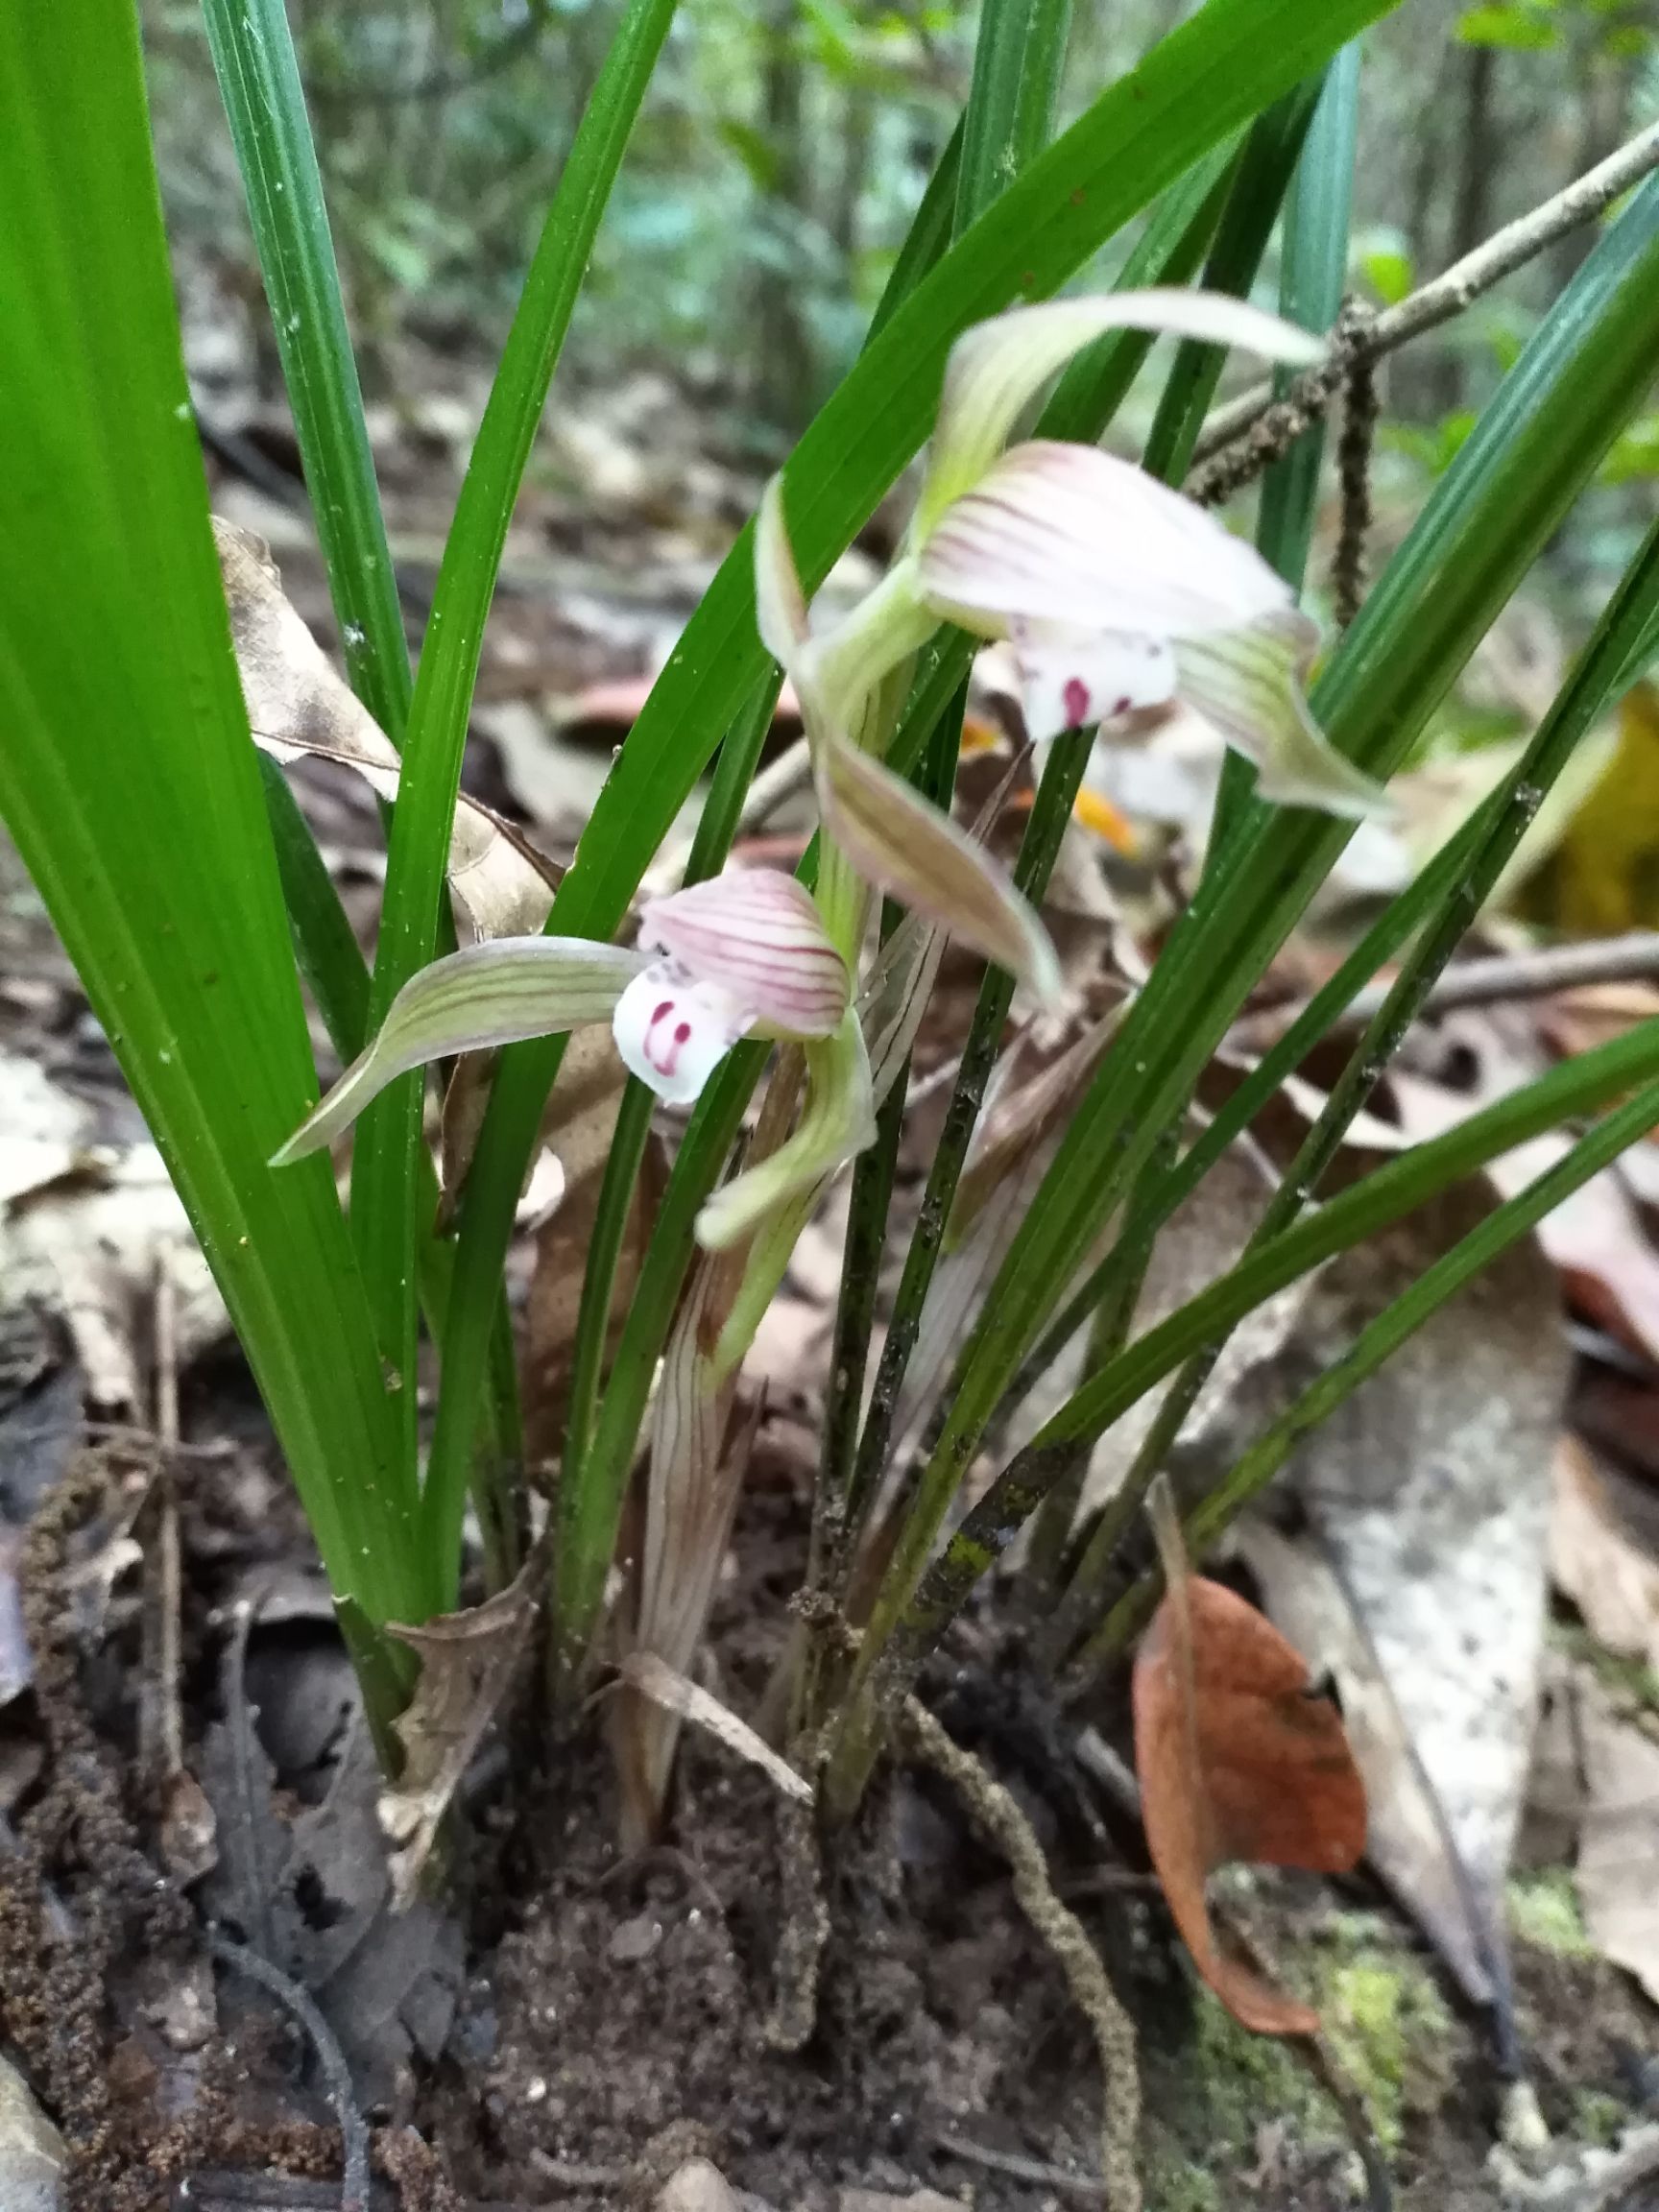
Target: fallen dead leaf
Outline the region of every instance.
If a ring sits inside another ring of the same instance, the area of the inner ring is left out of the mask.
[[[395,746],[332,665],[285,594],[268,547],[251,533],[215,517],[214,526],[234,644],[254,741],[280,761],[310,757],[341,764],[363,778],[381,798],[396,798],[400,769]],[[464,793],[454,814],[448,863],[450,890],[473,939],[540,931],[545,920],[560,873],[511,824]]]
[[[1366,1847],[1366,1794],[1335,1705],[1312,1692],[1307,1664],[1272,1624],[1232,1590],[1187,1573],[1168,1489],[1160,1485],[1153,1506],[1166,1579],[1166,1594],[1137,1654],[1132,1681],[1136,1761],[1148,1845],[1166,1901],[1201,1975],[1241,2024],[1262,2033],[1316,2032],[1318,2015],[1273,1988],[1218,1946],[1204,1897],[1207,1879],[1220,1865],[1238,1861],[1340,1873],[1356,1864]]]
[[[1383,1716],[1355,1735],[1377,1817],[1368,1851],[1380,1873],[1425,1927],[1476,2001],[1507,2000],[1504,1883],[1525,1791],[1545,1632],[1545,1563],[1551,1461],[1559,1431],[1568,1360],[1554,1279],[1534,1245],[1511,1249],[1410,1339],[1304,1443],[1286,1475],[1309,1526],[1298,1546],[1309,1575],[1334,1577],[1325,1611],[1336,1626],[1310,1658],[1333,1669],[1346,1711],[1352,1696],[1379,1715],[1378,1674],[1403,1723],[1404,1738]],[[1336,1262],[1318,1279],[1275,1374],[1252,1378],[1251,1395],[1274,1409],[1344,1355],[1364,1324],[1490,1211],[1490,1192],[1468,1183]],[[1309,1623],[1286,1576],[1266,1594],[1270,1612],[1299,1643]],[[1214,1437],[1200,1458],[1176,1470],[1184,1494],[1222,1471]]]
[[[450,1801],[508,1690],[537,1615],[543,1563],[536,1553],[510,1586],[474,1607],[414,1625],[389,1623],[390,1632],[419,1655],[421,1670],[412,1699],[394,1725],[405,1756],[398,1782],[382,1792],[377,1806],[381,1826],[394,1846],[389,1862],[395,1908],[400,1911],[411,1905]]]
[[[1634,1974],[1648,1996],[1659,2002],[1659,1743],[1617,1711],[1609,1695],[1585,1668],[1575,1671],[1576,1732],[1584,1792],[1575,1880],[1587,1934],[1606,1958]]]
[[[1618,1500],[1623,1479],[1599,1466],[1588,1447],[1571,1434],[1562,1437],[1554,1461],[1554,1499],[1550,1530],[1550,1568],[1555,1586],[1574,1602],[1595,1640],[1608,1650],[1659,1668],[1659,1565],[1620,1513]]]
[[[147,1141],[128,1145],[97,1144],[91,1109],[56,1087],[37,1065],[16,1054],[0,1053],[0,1311],[35,1307],[60,1320],[73,1342],[90,1403],[121,1412],[141,1404],[140,1346],[148,1337],[158,1258],[164,1251],[177,1287],[180,1358],[187,1360],[229,1332],[227,1312],[157,1148]]]
[[[759,1768],[785,1797],[809,1805],[814,1795],[811,1784],[780,1757],[749,1724],[712,1695],[668,1666],[653,1651],[635,1651],[621,1662],[620,1676],[627,1686],[664,1710],[694,1723],[741,1758]]]

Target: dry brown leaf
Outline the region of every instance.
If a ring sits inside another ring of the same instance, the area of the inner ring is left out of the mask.
[[[394,1847],[388,1861],[396,1910],[406,1910],[416,1899],[421,1875],[449,1804],[509,1686],[536,1618],[544,1565],[537,1553],[510,1587],[474,1607],[416,1625],[389,1623],[389,1631],[418,1654],[421,1671],[413,1699],[394,1725],[405,1756],[398,1783],[381,1792],[377,1808],[381,1826]]]
[[[400,770],[397,749],[333,666],[281,589],[279,574],[265,544],[251,533],[215,517],[214,527],[239,669],[254,741],[280,761],[308,757],[336,762],[362,777],[382,798],[395,798]],[[559,872],[537,853],[515,827],[463,793],[452,825],[448,870],[451,892],[473,939],[534,933],[545,924]]]
[[[1307,1664],[1265,1617],[1223,1586],[1186,1573],[1166,1491],[1159,1543],[1166,1561],[1166,1592],[1136,1657],[1133,1684],[1136,1762],[1148,1846],[1170,1911],[1203,1978],[1242,2025],[1263,2033],[1312,2033],[1318,2015],[1276,1990],[1218,1947],[1204,1897],[1208,1876],[1221,1864],[1239,1861],[1341,1873],[1357,1863],[1366,1845],[1366,1795],[1334,1704],[1312,1692]]]
[[[1554,1461],[1554,1499],[1550,1530],[1550,1569],[1556,1586],[1574,1602],[1593,1636],[1605,1649],[1659,1669],[1659,1561],[1646,1549],[1619,1511],[1622,1479],[1598,1465],[1593,1454],[1577,1437],[1562,1437]]]
[[[713,1695],[673,1669],[654,1651],[635,1651],[622,1660],[620,1671],[624,1684],[651,1702],[707,1731],[729,1749],[759,1768],[786,1797],[803,1804],[813,1801],[812,1786],[781,1758],[749,1725]]]
[[[1380,1819],[1370,1845],[1377,1870],[1422,1922],[1476,2001],[1505,1997],[1504,1884],[1523,1798],[1545,1633],[1545,1562],[1551,1460],[1560,1425],[1568,1364],[1555,1281],[1535,1246],[1520,1243],[1470,1285],[1305,1441],[1288,1472],[1316,1551],[1329,1565],[1405,1723],[1405,1746],[1384,1727],[1359,1743],[1374,1804],[1396,1806],[1400,1819]],[[1365,1324],[1491,1211],[1489,1190],[1464,1183],[1325,1270],[1276,1371],[1253,1379],[1258,1420],[1343,1357]],[[1327,1652],[1344,1699],[1364,1695],[1365,1667],[1351,1668],[1336,1647]],[[1439,1817],[1406,1809],[1420,1783],[1431,1791]],[[1183,1484],[1201,1479],[1197,1466],[1180,1471]],[[1457,1863],[1447,1867],[1442,1828]]]
[[[1576,1735],[1584,1791],[1576,1872],[1578,1894],[1588,1935],[1606,1958],[1635,1975],[1647,1994],[1659,2002],[1659,1743],[1617,1711],[1611,1698],[1585,1668],[1575,1671]]]

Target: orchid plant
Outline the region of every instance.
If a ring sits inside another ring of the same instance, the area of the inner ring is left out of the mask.
[[[1382,918],[1283,1041],[1196,1132],[1189,1111],[1207,1062],[1298,917],[1647,388],[1659,327],[1659,185],[1641,186],[1588,255],[1324,663],[1301,572],[1318,482],[1316,430],[1274,461],[1254,543],[1174,484],[1227,355],[1321,365],[1344,283],[1356,37],[1389,0],[1209,0],[1053,142],[1043,9],[986,0],[961,165],[941,168],[863,355],[762,500],[629,735],[558,888],[519,854],[508,926],[448,951],[445,883],[497,833],[458,788],[477,659],[509,520],[601,215],[674,12],[673,0],[620,0],[615,40],[555,195],[461,495],[413,676],[283,0],[204,0],[356,703],[352,760],[393,803],[383,917],[371,970],[277,765],[310,740],[268,726],[272,689],[227,610],[184,381],[130,6],[0,14],[0,101],[55,131],[0,132],[0,297],[19,303],[1,377],[12,445],[0,491],[0,805],[191,1210],[306,1505],[387,1756],[410,1673],[386,1633],[532,1570],[503,1262],[544,1104],[571,1031],[610,1032],[621,1094],[587,1260],[553,1540],[555,1680],[578,1711],[593,1665],[642,1650],[682,1676],[692,1665],[736,1507],[742,1364],[805,1222],[851,1163],[850,1221],[801,1629],[775,1707],[801,1760],[826,1753],[826,1806],[848,1814],[923,1659],[1018,1531],[1046,1511],[1069,1667],[1104,1659],[1133,1625],[1112,1542],[1136,1500],[1076,1546],[1068,1515],[1080,1456],[1113,1421],[1292,1277],[1544,1127],[1613,1105],[1563,1163],[1454,1250],[1320,1385],[1323,1411],[1503,1243],[1659,1115],[1659,1025],[1647,1022],[1296,1217],[1354,1111],[1556,773],[1659,635],[1659,532],[1648,539],[1508,783]],[[1104,1022],[1071,1003],[1041,902],[1090,747],[1121,744],[1137,715],[1179,702],[1236,756],[1197,891],[1146,975]],[[1410,947],[1404,973],[1250,1252],[1155,1331],[1132,1335],[1136,1283],[1161,1227],[1378,968]],[[1041,782],[1012,872],[958,814],[953,785],[963,678],[982,643],[1010,657]],[[948,938],[987,964],[938,1148],[914,1223],[891,1205],[909,1057]],[[821,833],[799,873],[726,863],[781,671],[802,702]],[[421,1070],[467,1061],[490,1095],[469,1170],[437,1221]],[[914,513],[889,569],[856,606],[830,619],[814,589],[926,441]],[[1051,1020],[1064,1043],[1022,1130],[971,1143],[1014,1014]],[[1034,1374],[1087,1327],[1078,1384],[963,1513],[966,1481]],[[909,1369],[947,1238],[996,1219],[976,1303]],[[1151,467],[1104,449],[1116,409],[1159,337],[1177,341]],[[674,1729],[620,1704],[640,1828],[662,1816]],[[688,880],[630,909],[680,810],[718,754]],[[1191,1519],[1202,1540],[1273,1474],[1297,1429],[1295,1408]],[[1286,229],[1285,321],[1245,300],[1286,197],[1322,212]],[[1052,297],[1143,213],[1121,289]],[[685,1118],[660,1204],[637,1180],[651,1116]],[[347,1068],[319,1105],[301,977]],[[423,1324],[443,1372],[431,1436],[407,1381]],[[868,1378],[884,1257],[905,1251],[879,1367]],[[643,1253],[617,1324],[617,1255],[638,1201]],[[356,1122],[348,1188],[325,1157]]]

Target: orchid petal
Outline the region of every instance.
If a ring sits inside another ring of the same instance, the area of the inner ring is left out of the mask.
[[[971,328],[954,345],[947,367],[943,399],[914,528],[914,542],[923,542],[948,504],[974,486],[1007,442],[1022,412],[1045,383],[1085,346],[1113,329],[1138,329],[1248,349],[1270,361],[1304,367],[1321,356],[1323,343],[1277,317],[1221,295],[1172,287],[1062,301],[1014,309]]]
[[[819,751],[817,787],[825,829],[865,878],[1012,974],[1046,1004],[1060,998],[1059,958],[1039,917],[1006,874],[964,830],[878,760],[832,738]]]
[[[1166,639],[1018,617],[1009,624],[1027,737],[1039,743],[1066,732],[1118,719],[1136,709],[1163,705],[1174,696],[1176,678],[1174,654]]]
[[[638,936],[642,950],[661,950],[700,979],[719,987],[749,1009],[749,1021],[773,1034],[796,1037],[830,1035],[838,1026],[850,1001],[851,980],[847,965],[829,935],[810,893],[792,876],[776,869],[737,870],[646,903]]]
[[[1307,806],[1350,819],[1383,817],[1394,810],[1384,789],[1332,747],[1311,717],[1300,681],[1318,636],[1309,617],[1288,610],[1278,616],[1226,635],[1183,642],[1176,648],[1179,694],[1232,745],[1258,764],[1260,795],[1280,804]]]
[[[421,969],[397,995],[375,1038],[272,1160],[281,1166],[329,1144],[391,1081],[418,1065],[609,1020],[641,964],[637,952],[590,940],[535,936],[500,939],[461,950]]]
[[[998,635],[1018,619],[1175,639],[1238,628],[1291,605],[1290,589],[1255,549],[1212,516],[1132,464],[1090,446],[1034,440],[1012,449],[943,515],[918,558],[922,588],[937,611],[978,632]]]
[[[724,1249],[761,1227],[775,1211],[787,1205],[874,1141],[875,1123],[869,1062],[857,1015],[850,1009],[833,1037],[805,1042],[808,1087],[805,1109],[795,1132],[778,1151],[714,1192],[699,1213],[696,1235],[706,1249]]]
[[[617,1050],[627,1068],[668,1104],[683,1105],[695,1102],[712,1071],[734,1044],[756,1024],[754,1007],[715,982],[692,976],[675,961],[656,962],[634,978],[617,1001],[612,1022]]]

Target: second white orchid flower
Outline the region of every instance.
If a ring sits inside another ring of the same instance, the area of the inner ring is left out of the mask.
[[[950,354],[938,426],[905,548],[884,583],[843,623],[798,651],[791,664],[800,690],[844,730],[853,726],[860,698],[941,619],[1013,646],[1028,735],[1038,743],[1070,729],[1112,725],[1134,710],[1180,698],[1258,766],[1262,796],[1357,818],[1386,809],[1382,789],[1330,746],[1310,717],[1302,687],[1319,635],[1269,564],[1214,517],[1140,469],[1091,445],[1032,439],[1007,447],[1016,421],[1046,381],[1080,348],[1113,327],[1155,330],[1244,349],[1293,366],[1318,354],[1307,333],[1233,299],[1184,291],[1150,291],[1019,308],[967,332]]]

